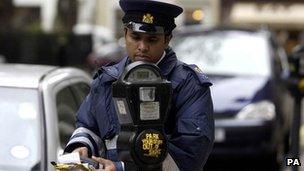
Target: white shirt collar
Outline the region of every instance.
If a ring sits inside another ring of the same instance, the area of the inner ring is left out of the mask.
[[[166,53],[164,50],[162,57],[158,60],[159,61],[155,64],[158,65],[159,64],[161,60],[165,57]]]

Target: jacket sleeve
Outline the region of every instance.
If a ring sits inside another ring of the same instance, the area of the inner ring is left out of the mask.
[[[173,107],[176,111],[175,121],[176,121],[174,130],[172,135],[169,141],[169,152],[177,164],[180,170],[202,170],[203,167],[212,149],[214,138],[214,131],[213,108],[212,99],[210,93],[210,85],[199,81],[191,74],[189,77],[181,87],[176,97],[176,101]]]
[[[89,156],[93,155],[96,156],[101,156],[104,150],[103,143],[100,137],[98,136],[99,134],[98,128],[95,117],[92,112],[92,107],[94,100],[94,86],[98,80],[98,79],[93,81],[91,90],[90,92],[82,103],[77,113],[76,118],[76,126],[77,128],[73,133],[69,141],[64,150],[64,152],[71,152],[75,149],[79,147],[83,147],[83,146],[88,148]]]

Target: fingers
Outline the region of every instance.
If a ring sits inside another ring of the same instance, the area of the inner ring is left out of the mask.
[[[98,162],[103,166],[99,168],[102,168],[106,171],[116,171],[116,168],[114,164],[111,160],[108,160],[103,158],[92,156],[92,159]]]
[[[80,156],[87,157],[88,157],[88,149],[85,147],[78,147],[80,148],[76,148],[73,152],[78,152]]]
[[[93,157],[91,158],[98,162],[104,165],[105,164],[107,163],[107,160],[100,157],[91,156]]]
[[[105,167],[105,159],[98,157],[92,156],[92,159],[98,162],[99,164],[99,168],[103,170],[104,169],[105,169],[104,165]]]

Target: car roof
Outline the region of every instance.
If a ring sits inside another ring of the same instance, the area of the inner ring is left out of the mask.
[[[43,65],[23,64],[14,64],[2,63],[4,64],[0,64],[0,86],[10,87],[31,88],[36,88],[39,86],[39,82],[45,75],[59,67],[53,66]]]

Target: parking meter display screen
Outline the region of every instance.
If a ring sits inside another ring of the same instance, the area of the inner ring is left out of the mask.
[[[140,79],[145,79],[149,78],[149,72],[147,71],[138,71],[137,74],[137,78]]]
[[[131,82],[144,81],[154,81],[162,79],[153,72],[153,71],[148,68],[139,68],[130,73],[127,79],[127,80]]]

